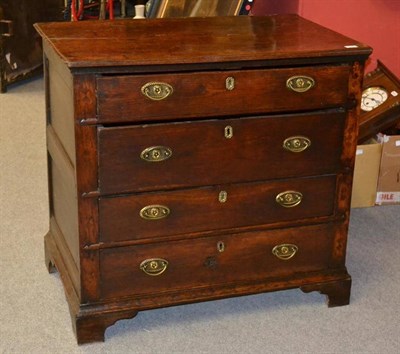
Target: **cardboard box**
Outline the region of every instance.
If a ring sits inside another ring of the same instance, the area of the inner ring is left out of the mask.
[[[381,160],[382,145],[376,139],[371,139],[364,144],[357,146],[356,155],[354,174],[352,193],[351,207],[353,208],[370,207],[375,205],[379,171]]]
[[[380,170],[378,182],[376,202],[377,205],[396,204],[400,204],[400,135],[395,135],[391,136],[383,135],[380,139],[382,142],[382,154],[380,166]]]

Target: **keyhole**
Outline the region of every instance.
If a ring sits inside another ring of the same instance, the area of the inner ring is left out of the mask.
[[[225,247],[224,243],[223,241],[219,241],[218,243],[217,241],[217,248],[218,252],[222,253],[223,251],[224,253]]]
[[[229,126],[226,126],[224,130],[225,134],[225,138],[229,139],[233,137],[233,129],[232,127],[228,125]]]
[[[235,87],[235,81],[234,77],[227,77],[226,80],[226,88],[228,91],[232,91]]]
[[[225,203],[227,200],[227,196],[228,196],[226,191],[221,191],[219,194],[218,199],[220,203]]]

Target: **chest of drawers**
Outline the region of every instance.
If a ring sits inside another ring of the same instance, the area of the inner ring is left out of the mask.
[[[72,23],[51,23],[35,25],[43,39],[45,64],[50,215],[50,230],[45,239],[46,263],[50,271],[57,269],[61,274],[78,343],[104,340],[104,330],[118,320],[135,316],[141,310],[262,292],[298,288],[306,292],[319,291],[327,296],[330,307],[349,303],[351,279],[345,267],[345,259],[353,167],[357,136],[357,114],[364,63],[371,48],[293,15],[268,17],[232,17]]]

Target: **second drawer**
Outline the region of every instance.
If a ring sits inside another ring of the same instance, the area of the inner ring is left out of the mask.
[[[328,111],[304,114],[273,116],[239,119],[213,120],[194,122],[99,128],[99,185],[101,194],[118,194],[129,192],[150,191],[262,180],[337,173],[341,166],[341,152],[344,124],[346,114],[342,111]]]
[[[216,186],[185,190],[114,197],[100,197],[100,238],[102,242],[112,242],[167,237],[173,235],[185,234],[230,229],[276,222],[288,222],[307,218],[333,215],[335,205],[336,175],[322,177],[291,179],[272,182],[252,183]]]

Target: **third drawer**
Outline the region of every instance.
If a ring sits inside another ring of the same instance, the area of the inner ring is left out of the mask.
[[[111,197],[102,197],[99,202],[100,224],[100,238],[102,242],[115,242],[169,237],[175,235],[184,235],[219,230],[224,230],[276,223],[288,223],[309,218],[328,217],[334,215],[335,207],[336,183],[337,175],[329,175],[320,177],[289,179],[270,182],[262,182],[214,186],[165,192],[149,193]]]

